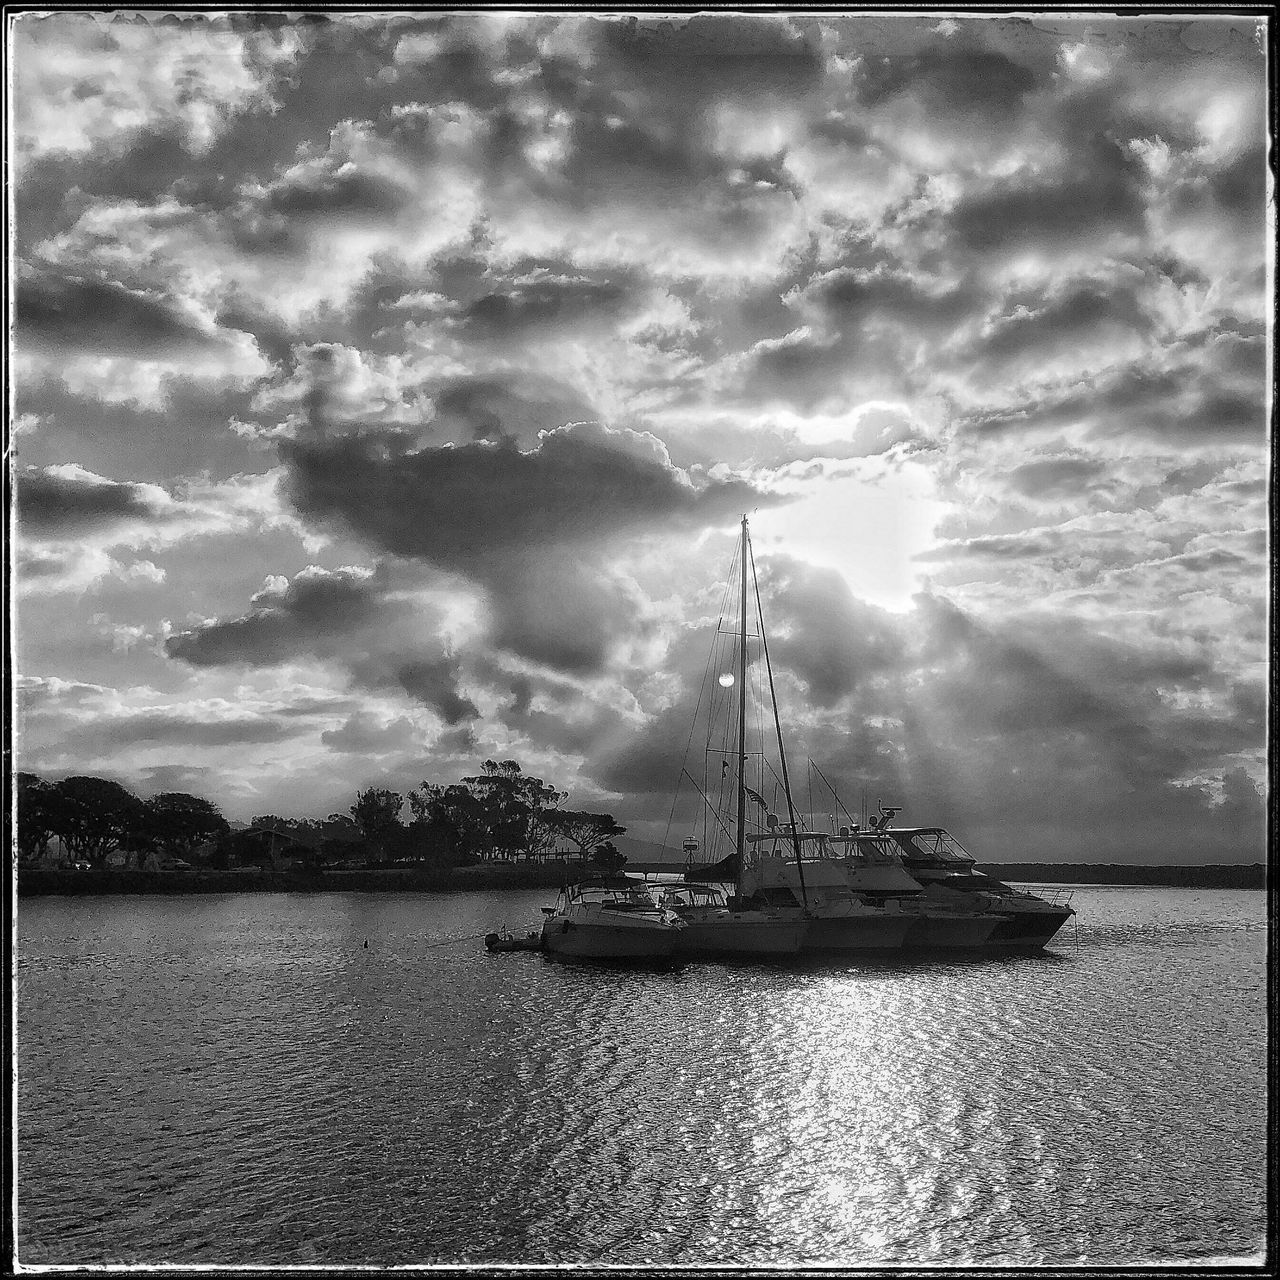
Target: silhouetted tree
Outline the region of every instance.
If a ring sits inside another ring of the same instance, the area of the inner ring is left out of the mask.
[[[599,845],[593,850],[590,860],[592,866],[604,872],[619,871],[625,864],[627,859],[610,841]]]
[[[227,832],[230,828],[216,807],[209,801],[184,793],[162,793],[145,802],[143,807],[142,824],[153,847],[188,859],[198,847]]]
[[[545,847],[549,833],[538,823],[541,816],[567,795],[537,777],[524,774],[518,762],[511,760],[500,762],[485,760],[482,765],[482,774],[462,778],[462,785],[470,791],[483,807],[488,847],[492,854],[505,857]]]
[[[45,856],[50,841],[56,833],[54,823],[54,808],[55,798],[52,785],[33,773],[19,772],[16,779],[16,837],[20,864],[34,863]]]
[[[623,834],[626,828],[617,824],[612,815],[570,810],[553,810],[543,815],[543,819],[549,826],[556,837],[567,839],[576,845],[581,855],[585,857],[614,837]]]
[[[51,797],[52,829],[74,856],[86,858],[91,864],[101,865],[109,853],[127,844],[139,834],[143,803],[124,787],[108,780],[87,776],[74,776],[53,784]]]
[[[414,818],[413,825],[422,827],[424,841],[430,841],[436,848],[448,848],[456,859],[469,860],[479,857],[489,849],[489,816],[484,805],[470,789],[460,784],[441,786],[425,782],[409,794],[409,802]]]
[[[385,789],[370,788],[358,793],[356,801],[350,808],[352,817],[365,839],[380,858],[384,857],[387,845],[397,828],[401,827],[400,812],[404,802],[401,794]]]

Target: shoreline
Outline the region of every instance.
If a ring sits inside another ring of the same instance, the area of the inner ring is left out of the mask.
[[[423,869],[263,872],[200,870],[185,872],[156,872],[136,870],[76,871],[39,868],[19,868],[17,880],[17,896],[110,896],[132,894],[173,896],[218,893],[418,892],[443,893],[472,890],[560,888],[566,880],[564,864],[523,866],[504,864],[451,869],[445,872]]]
[[[537,889],[558,890],[566,881],[564,863],[546,865],[491,864],[440,871],[420,868],[373,870],[262,872],[203,870],[188,872],[152,872],[136,870],[75,871],[41,868],[19,868],[17,878],[17,896],[189,895],[211,893],[316,892],[402,892],[445,893],[476,890]],[[991,864],[988,868],[993,875],[1010,882],[1032,884],[1243,889],[1265,890],[1267,864],[1172,866],[1143,866],[1119,864]],[[678,864],[634,863],[626,871],[679,871]]]

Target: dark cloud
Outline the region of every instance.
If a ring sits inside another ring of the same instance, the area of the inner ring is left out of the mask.
[[[385,571],[365,572],[353,569],[325,570],[312,567],[282,585],[273,584],[253,598],[251,611],[241,617],[210,622],[170,637],[164,645],[168,657],[197,667],[230,665],[273,666],[308,656],[339,663],[358,687],[379,690],[398,689],[437,712],[449,726],[479,715],[474,703],[458,691],[462,667],[456,658],[443,652],[433,633],[439,622],[430,608],[394,589]]]
[[[298,511],[309,519],[335,519],[381,549],[464,574],[487,589],[495,643],[551,667],[582,673],[599,669],[613,645],[639,624],[634,595],[603,561],[604,551],[637,536],[670,535],[705,527],[741,510],[777,499],[741,481],[694,482],[671,466],[655,440],[579,424],[546,433],[535,450],[481,443],[418,450],[352,438],[328,442],[292,442],[283,450],[291,468],[291,492]]]
[[[530,446],[535,444],[539,433],[596,416],[593,408],[568,386],[545,374],[524,372],[519,375],[479,377],[473,376],[449,379],[434,390],[435,419],[432,426],[441,436],[468,441],[507,440]]]
[[[702,13],[688,18],[636,18],[599,22],[594,26],[610,72],[633,78],[657,96],[674,93],[682,103],[700,97],[737,96],[751,98],[761,94],[795,95],[816,86],[826,63],[818,46],[785,18]]]
[[[253,598],[253,611],[240,618],[210,623],[170,637],[165,646],[168,656],[195,666],[235,665],[271,666],[317,650],[329,651],[333,640],[384,618],[383,584],[370,575],[347,570],[332,572],[314,570],[298,575],[281,591],[267,591]]]
[[[1094,241],[1112,230],[1136,235],[1143,229],[1146,203],[1144,195],[1145,173],[1140,163],[1104,133],[1097,133],[1083,144],[1070,167],[1056,174],[1021,173],[963,193],[947,217],[959,248],[969,252],[1012,251],[1028,247],[1052,248]]]
[[[1079,457],[1060,457],[1042,459],[1018,466],[1009,473],[1008,484],[1016,492],[1028,497],[1040,499],[1058,499],[1076,496],[1090,487],[1106,469],[1105,465],[1095,458]]]
[[[865,270],[843,267],[829,273],[807,291],[819,302],[828,316],[844,323],[860,326],[868,322],[888,319],[918,327],[923,325],[931,329],[948,329],[977,309],[985,298],[985,291],[970,281],[936,289],[930,288],[926,280],[903,270]]]
[[[17,339],[20,345],[56,351],[82,351],[95,354],[146,359],[183,356],[207,351],[217,338],[170,301],[154,294],[131,290],[116,282],[60,275],[50,272],[28,273],[19,279],[16,300]]]
[[[27,467],[15,479],[15,506],[17,519],[24,532],[50,538],[67,538],[103,530],[127,521],[155,522],[166,518],[162,496],[155,489],[133,483],[112,481],[80,471],[59,473],[53,469]]]
[[[266,209],[289,218],[323,216],[368,216],[376,219],[393,213],[404,206],[408,193],[400,186],[378,175],[363,173],[343,165],[308,173],[295,173],[269,188],[265,201]]]
[[[1262,144],[1244,149],[1236,158],[1210,172],[1208,181],[1214,200],[1222,209],[1235,216],[1260,225],[1266,202],[1266,183],[1268,170],[1266,148]]]
[[[546,434],[537,449],[526,451],[483,443],[412,451],[374,448],[368,441],[350,439],[321,444],[292,441],[284,451],[291,468],[291,492],[298,511],[309,518],[336,518],[386,551],[431,561],[441,567],[475,572],[493,558],[534,549],[552,554],[555,549],[586,548],[639,533],[694,529],[770,498],[742,481],[715,481],[695,487],[641,441],[635,452],[628,448],[631,436],[570,426]]]
[[[496,646],[557,670],[585,676],[603,669],[612,651],[622,640],[643,638],[649,630],[641,615],[642,607],[633,589],[605,561],[588,550],[575,553],[538,548],[526,553],[503,553],[473,571],[488,589],[491,612],[491,640]]]
[[[923,598],[921,618],[927,678],[903,720],[913,791],[953,814],[952,824],[1000,834],[1003,857],[1029,856],[1015,852],[1023,816],[1036,814],[1038,852],[1083,861],[1245,861],[1241,846],[1230,846],[1228,825],[1206,788],[1182,780],[1213,770],[1225,753],[1250,749],[1257,740],[1246,719],[1225,711],[1215,716],[1184,709],[1164,694],[1170,686],[1201,692],[1222,684],[1206,656],[1141,650],[1092,634],[1083,625],[1047,620],[998,632],[936,598]],[[1241,821],[1256,841],[1261,834],[1262,800],[1243,797]]]
[[[453,726],[464,720],[478,718],[479,712],[473,702],[458,692],[460,665],[456,659],[442,657],[433,661],[415,661],[404,666],[397,673],[398,682],[412,697],[436,710],[448,725]]]
[[[394,753],[410,748],[414,741],[413,728],[407,719],[401,718],[384,725],[357,711],[337,729],[323,731],[320,736],[321,742],[335,752],[357,755],[378,755]]]
[[[918,554],[913,558],[922,562],[955,560],[973,558],[992,558],[1004,560],[1038,560],[1056,552],[1063,546],[1062,535],[1054,531],[1040,531],[1034,534],[1006,534],[982,536],[945,543]]]
[[[1049,355],[1079,343],[1115,335],[1125,328],[1143,334],[1152,328],[1152,321],[1140,305],[1133,291],[1114,282],[1077,284],[1047,298],[1042,292],[1032,296],[1015,294],[1004,300],[1003,313],[989,320],[984,332],[973,346],[983,358],[1003,360],[1028,354]]]
[[[161,794],[179,792],[201,796],[206,796],[212,792],[216,777],[215,772],[207,767],[183,765],[162,765],[144,768],[139,771],[139,776],[143,781],[143,794]]]
[[[855,82],[855,91],[864,105],[874,107],[894,97],[909,95],[942,117],[973,114],[1001,118],[1010,116],[1019,109],[1027,95],[1036,88],[1037,77],[1032,70],[997,51],[947,44],[906,56],[867,57]]]
[[[1264,385],[1258,374],[1258,339],[1229,327],[1192,335],[1172,347],[1074,383],[1053,386],[1013,407],[984,409],[957,416],[958,428],[980,434],[1086,426],[1101,439],[1135,433],[1183,445],[1258,442],[1265,430]]]
[[[271,715],[230,717],[225,719],[210,719],[206,714],[190,714],[178,708],[129,714],[101,720],[85,728],[85,745],[103,751],[115,747],[154,744],[194,747],[198,748],[277,743],[312,732],[310,726],[301,722],[282,721]]]
[[[622,283],[581,279],[556,280],[550,279],[513,287],[506,291],[490,293],[469,304],[459,322],[464,335],[487,339],[502,339],[520,335],[532,330],[587,323],[608,323],[621,313],[628,300],[628,291]]]
[[[905,642],[891,615],[854,597],[845,579],[834,570],[817,568],[789,558],[774,556],[769,558],[760,588],[769,601],[770,654],[779,668],[789,669],[802,680],[813,703],[829,707],[856,690],[862,682],[872,680],[901,666]]]

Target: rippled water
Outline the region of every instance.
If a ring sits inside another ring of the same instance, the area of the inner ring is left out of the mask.
[[[1264,1222],[1266,896],[1244,892],[1089,887],[1075,891],[1081,921],[1042,955],[989,959],[690,965],[675,971],[622,970],[557,962],[533,953],[489,955],[475,936],[500,924],[533,925],[548,893],[23,899],[18,926],[19,1246],[24,1263],[428,1263],[432,1262],[1100,1264],[1247,1255],[1259,1248]]]

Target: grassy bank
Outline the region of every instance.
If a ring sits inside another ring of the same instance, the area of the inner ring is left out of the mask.
[[[303,871],[284,873],[204,870],[189,872],[151,872],[136,870],[72,871],[45,869],[19,869],[18,895],[105,896],[123,894],[171,895],[240,892],[448,892],[462,890],[557,888],[565,881],[566,869],[563,863],[539,864],[493,864],[442,871],[413,867],[383,870]]]

